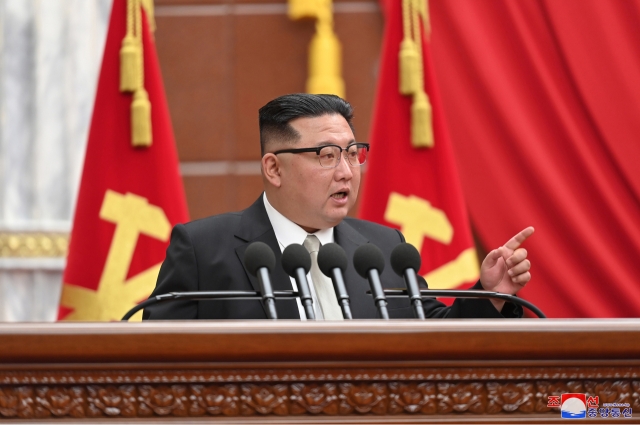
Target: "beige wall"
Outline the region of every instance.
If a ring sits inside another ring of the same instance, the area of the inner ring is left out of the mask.
[[[156,0],[156,42],[174,128],[191,218],[195,219],[214,214],[242,209],[251,204],[261,192],[262,184],[259,172],[260,157],[257,110],[269,100],[283,94],[304,91],[307,72],[308,45],[314,32],[313,20],[292,21],[286,16],[287,2],[280,0]],[[383,21],[377,0],[334,1],[335,30],[343,46],[343,74],[346,85],[346,96],[355,108],[357,140],[368,141],[383,28]]]

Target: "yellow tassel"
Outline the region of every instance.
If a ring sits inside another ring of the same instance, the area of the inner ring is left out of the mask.
[[[147,92],[142,87],[135,91],[131,108],[131,121],[133,146],[138,147],[149,147],[152,143],[151,108]]]
[[[428,0],[415,0],[415,7],[419,15],[422,19],[426,38],[429,39],[431,30],[430,23],[429,11]]]
[[[341,46],[339,41],[332,29],[328,26],[319,26],[318,30],[311,41],[309,59],[309,78],[307,82],[307,92],[313,94],[334,94],[344,98],[345,96],[345,86],[344,81],[341,76]]]
[[[146,12],[147,20],[148,21],[151,32],[155,32],[156,28],[156,25],[154,13],[154,1],[152,0],[142,0],[141,3],[142,6]]]
[[[123,39],[121,50],[120,48],[120,92],[134,92],[138,87],[138,70],[140,66],[140,52],[135,38],[128,35]]]
[[[404,95],[409,95],[418,92],[420,74],[418,61],[419,57],[416,44],[411,38],[406,38],[402,41],[399,55],[400,77],[400,93]]]
[[[434,146],[434,140],[432,126],[432,109],[428,98],[423,90],[419,90],[414,95],[411,110],[411,136],[412,146],[418,148],[430,148]]]
[[[427,17],[427,12],[428,8],[427,3],[428,0],[414,0],[414,5],[415,9],[419,15],[422,19],[426,19]]]

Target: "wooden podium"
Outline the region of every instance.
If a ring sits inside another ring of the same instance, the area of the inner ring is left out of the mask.
[[[598,397],[600,407],[607,403],[628,404],[636,421],[640,416],[640,320],[460,320],[310,322],[286,321],[0,324],[0,422],[79,423],[203,422],[232,423],[565,423],[558,408],[548,407],[549,397],[576,392]],[[614,421],[600,417],[583,421],[593,423]]]

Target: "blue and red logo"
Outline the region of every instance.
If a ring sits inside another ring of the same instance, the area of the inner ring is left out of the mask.
[[[605,418],[618,419],[627,419],[632,417],[632,409],[629,403],[623,402],[611,402],[603,403],[601,408],[599,396],[588,396],[582,393],[565,393],[558,396],[554,395],[548,396],[548,402],[547,407],[554,408],[559,408],[563,419]]]
[[[582,393],[566,393],[561,395],[561,418],[573,419],[586,418],[587,414],[586,395]]]

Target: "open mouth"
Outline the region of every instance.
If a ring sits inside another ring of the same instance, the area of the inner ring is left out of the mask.
[[[331,195],[332,198],[337,199],[342,199],[346,197],[347,196],[347,192],[343,192],[345,191],[341,192],[337,192]]]

